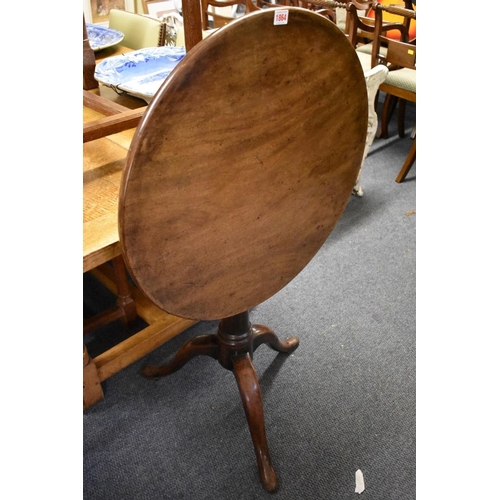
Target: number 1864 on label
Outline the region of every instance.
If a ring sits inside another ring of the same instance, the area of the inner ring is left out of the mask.
[[[289,11],[287,10],[275,10],[274,15],[274,25],[283,25],[288,23],[288,17]]]

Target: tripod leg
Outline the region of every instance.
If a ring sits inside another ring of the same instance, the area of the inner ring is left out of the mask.
[[[170,374],[180,369],[191,359],[199,355],[205,355],[210,356],[215,359],[218,359],[218,350],[217,335],[203,335],[194,338],[185,343],[179,350],[171,362],[166,365],[158,366],[146,365],[141,370],[141,374],[148,378],[159,378]]]
[[[278,479],[275,471],[271,464],[266,437],[261,393],[260,387],[253,363],[249,353],[233,358],[233,370],[238,386],[252,439],[257,460],[260,478],[265,489],[269,492],[273,492],[277,490],[278,486]]]
[[[254,337],[253,338],[253,350],[255,351],[262,343],[266,343],[268,346],[276,351],[284,353],[291,353],[299,346],[299,339],[296,337],[290,337],[281,342],[273,330],[263,325],[253,325],[252,328]]]

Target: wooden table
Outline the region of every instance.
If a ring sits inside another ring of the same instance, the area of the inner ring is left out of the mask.
[[[118,234],[118,196],[122,173],[131,140],[135,132],[135,127],[130,127],[130,123],[137,123],[147,105],[143,100],[127,95],[119,95],[109,88],[100,86],[92,91],[84,91],[83,119],[86,129],[99,137],[93,140],[84,134],[83,155],[83,272],[91,272],[110,290],[117,295],[117,306],[83,323],[84,334],[110,321],[121,319],[125,324],[130,323],[139,315],[149,326],[93,359],[89,355],[84,345],[84,360],[83,375],[84,381],[83,402],[84,410],[103,398],[102,382],[196,322],[177,317],[162,311],[145,298],[141,292],[127,281]],[[97,63],[106,56],[115,55],[129,51],[126,47],[116,46],[96,54]],[[100,137],[102,129],[107,130],[119,129],[118,133]],[[123,118],[129,116],[132,121],[126,122]]]
[[[278,352],[291,353],[299,344],[297,336],[281,341],[269,326],[250,324],[248,311],[276,294],[302,271],[331,234],[348,201],[362,161],[367,131],[368,105],[363,72],[356,53],[342,32],[327,19],[308,10],[289,7],[286,16],[271,8],[245,15],[221,29],[193,48],[171,74],[167,84],[159,88],[135,134],[120,190],[119,227],[123,256],[137,285],[160,308],[173,314],[201,320],[221,319],[217,333],[191,338],[166,365],[142,367],[142,375],[153,378],[165,376],[183,367],[193,356],[208,355],[234,374],[245,411],[263,487],[270,493],[278,488],[278,478],[269,456],[259,383],[252,359],[257,348],[264,343]],[[238,488],[238,480],[227,486]]]

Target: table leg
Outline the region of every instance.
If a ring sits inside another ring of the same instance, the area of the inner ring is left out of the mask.
[[[299,346],[299,339],[296,337],[290,337],[281,342],[274,331],[268,327],[263,325],[252,325],[253,335],[253,351],[257,350],[257,347],[264,343],[266,344],[275,351],[288,354],[294,351]]]
[[[195,356],[206,355],[218,360],[223,367],[233,372],[236,379],[253,443],[261,481],[265,489],[269,492],[275,492],[278,487],[278,478],[274,469],[271,464],[265,429],[263,409],[260,387],[252,359],[254,350],[264,343],[278,352],[287,353],[293,352],[299,344],[299,338],[291,337],[284,341],[280,341],[274,331],[263,325],[251,325],[248,311],[220,321],[217,335],[202,335],[189,340],[183,345],[170,362],[165,365],[159,366],[145,365],[140,372],[148,378],[158,378],[170,374],[179,369]]]
[[[233,373],[236,379],[241,397],[254,447],[256,457],[261,481],[265,489],[269,492],[273,492],[277,490],[279,484],[277,475],[271,463],[267,442],[265,427],[261,393],[257,375],[249,353],[233,359]]]
[[[85,345],[83,347],[83,408],[85,409],[102,400],[104,396],[101,384],[95,363],[89,354]]]
[[[137,313],[135,303],[132,297],[128,279],[127,270],[122,255],[119,255],[113,259],[113,264],[115,277],[115,281],[117,288],[117,305],[122,312],[121,321],[127,325],[130,325],[137,317]]]
[[[116,294],[117,298],[115,306],[92,317],[84,320],[83,333],[85,335],[102,326],[119,319],[125,326],[130,326],[137,318],[137,314],[136,305],[132,295],[125,264],[122,256],[120,255],[112,259],[112,280],[116,288]],[[109,266],[108,262],[102,266]]]

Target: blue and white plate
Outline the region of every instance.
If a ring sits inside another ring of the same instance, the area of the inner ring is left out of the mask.
[[[96,65],[95,74],[96,80],[120,93],[125,92],[143,99],[149,103],[161,85],[175,67],[186,55],[185,47],[164,46],[160,47],[146,48],[108,58]]]
[[[94,51],[98,51],[115,45],[121,42],[124,38],[124,34],[120,31],[116,30],[93,24],[86,24],[86,27],[90,46]]]

